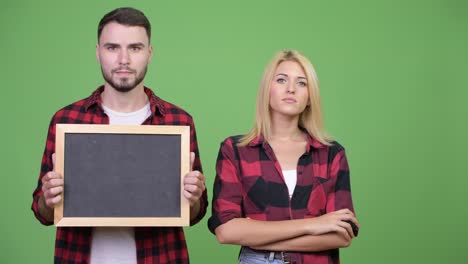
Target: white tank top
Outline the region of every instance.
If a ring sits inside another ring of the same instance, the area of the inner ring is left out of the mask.
[[[90,263],[93,264],[137,264],[136,248],[136,244],[133,227],[94,227],[92,234],[91,252]],[[104,106],[103,105],[104,112],[108,115],[110,124],[117,125],[141,125],[151,114],[150,105],[149,103],[139,110],[129,113],[123,113],[114,111]]]
[[[297,170],[282,170],[283,176],[289,192],[289,196],[292,197],[295,187],[297,183]]]

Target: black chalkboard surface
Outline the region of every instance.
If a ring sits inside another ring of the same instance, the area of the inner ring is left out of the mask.
[[[64,176],[63,202],[55,208],[54,221],[57,226],[184,226],[189,224],[189,206],[182,194],[183,177],[189,170],[189,126],[132,126],[56,124],[56,170]]]

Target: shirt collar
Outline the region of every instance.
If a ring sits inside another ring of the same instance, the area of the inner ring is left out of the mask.
[[[306,152],[309,152],[311,147],[318,149],[326,147],[326,145],[322,144],[322,143],[315,139],[308,133],[307,133],[305,129],[302,129],[306,134],[307,145]],[[263,135],[264,134],[261,134],[257,136],[252,140],[251,140],[247,146],[252,147],[258,146],[261,145],[263,146],[264,145],[267,143]]]
[[[163,100],[154,94],[154,92],[150,89],[146,87],[144,87],[144,91],[148,97],[152,114],[158,113],[163,116],[166,114],[166,109],[165,109]],[[91,94],[91,96],[87,98],[84,105],[85,109],[85,111],[88,111],[90,107],[95,106],[101,107],[102,109],[102,102],[101,95],[104,90],[104,86],[103,85],[99,87]]]

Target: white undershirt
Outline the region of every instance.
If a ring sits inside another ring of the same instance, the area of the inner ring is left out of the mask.
[[[94,227],[92,234],[91,252],[90,263],[93,264],[137,264],[136,245],[133,227]],[[151,114],[150,105],[149,103],[142,108],[134,112],[126,113],[117,112],[103,106],[104,112],[109,116],[109,124],[116,125],[141,125]]]
[[[148,102],[144,107],[134,112],[127,113],[119,112],[113,110],[103,105],[102,106],[104,112],[108,115],[109,119],[109,124],[116,125],[141,125],[151,114],[150,104]]]
[[[288,188],[290,198],[291,197],[292,197],[295,187],[297,183],[297,170],[284,170],[282,171],[285,182]]]

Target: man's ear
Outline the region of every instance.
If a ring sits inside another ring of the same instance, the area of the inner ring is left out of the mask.
[[[150,63],[152,59],[153,55],[153,47],[150,43],[149,50],[149,58],[148,63]]]
[[[96,46],[96,58],[99,63],[100,63],[99,54],[99,43],[97,43]]]

